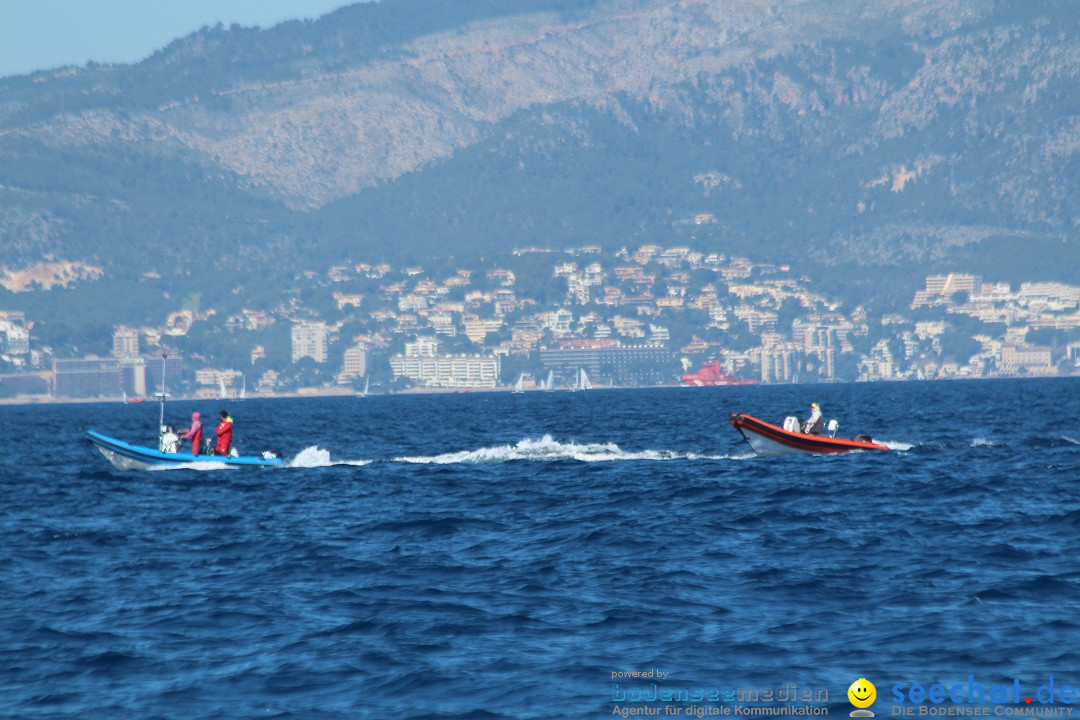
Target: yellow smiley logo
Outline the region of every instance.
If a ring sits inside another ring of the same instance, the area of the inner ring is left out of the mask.
[[[874,685],[864,678],[860,678],[851,685],[848,690],[848,697],[850,702],[857,708],[867,708],[875,702],[876,698],[876,689]]]

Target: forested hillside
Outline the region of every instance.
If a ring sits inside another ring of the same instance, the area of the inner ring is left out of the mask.
[[[635,0],[626,2],[387,0],[350,6],[314,22],[292,22],[268,29],[208,27],[134,65],[69,68],[0,80],[0,300],[4,306],[76,315],[93,306],[99,321],[138,322],[178,308],[178,299],[198,290],[205,303],[273,305],[302,272],[347,260],[417,262],[430,257],[474,257],[524,247],[681,245],[795,264],[834,294],[877,303],[903,302],[927,272],[964,269],[997,280],[1080,280],[1076,188],[1080,159],[1080,15],[1071,2],[933,2]]]

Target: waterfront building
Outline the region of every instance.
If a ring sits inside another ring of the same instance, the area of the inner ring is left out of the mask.
[[[345,350],[344,355],[343,368],[338,381],[345,382],[367,375],[367,352],[364,346],[359,344]]]
[[[82,358],[78,359],[53,359],[54,394],[59,397],[81,398],[112,397],[119,397],[123,390],[123,374],[117,358]]]
[[[293,325],[291,332],[291,358],[294,363],[305,357],[310,357],[317,363],[323,363],[327,362],[329,339],[329,332],[325,323],[321,322],[298,322]]]
[[[436,388],[462,388],[493,389],[500,385],[500,358],[492,355],[445,355],[440,353],[438,340],[431,337],[421,337],[405,345],[405,353],[391,358],[390,363],[395,379],[405,377],[423,387]]]
[[[564,340],[555,348],[540,348],[540,356],[543,367],[554,372],[564,383],[569,384],[580,368],[584,368],[596,383],[612,382],[622,385],[645,385],[662,383],[671,373],[672,352],[663,344],[623,346],[618,340],[603,338],[597,339]]]
[[[1052,363],[1052,351],[1050,347],[1023,345],[1003,345],[1001,352],[999,371],[1004,374],[1013,375],[1022,373],[1028,375],[1057,375],[1056,369]]]
[[[760,380],[764,383],[789,383],[795,381],[799,362],[799,352],[791,343],[777,343],[767,346],[763,346],[756,351],[751,350],[751,357],[759,353],[758,363],[760,367]]]

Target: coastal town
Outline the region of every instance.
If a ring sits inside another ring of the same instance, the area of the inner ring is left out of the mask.
[[[190,306],[173,310],[155,327],[114,326],[110,352],[76,358],[35,343],[32,318],[16,311],[0,311],[0,397],[7,399],[124,399],[135,402],[159,392],[164,380],[179,395],[232,398],[297,393],[341,393],[652,386],[885,381],[1062,376],[1080,373],[1080,288],[1048,281],[1011,284],[960,272],[929,276],[904,309],[875,314],[860,306],[849,307],[791,267],[677,247],[650,245],[610,254],[595,246],[559,251],[536,248],[515,251],[505,264],[442,270],[357,262],[297,276],[327,302],[304,302],[303,293],[274,308],[242,308],[238,313]],[[223,363],[209,347],[193,351],[185,340],[199,325],[210,326],[242,343],[242,359]],[[287,338],[287,349],[276,357],[268,348],[270,337]]]

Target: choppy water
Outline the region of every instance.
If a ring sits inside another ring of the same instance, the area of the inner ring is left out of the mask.
[[[88,428],[147,445],[153,436],[158,407],[111,404],[0,408],[5,450],[0,461],[0,716],[39,718],[515,718],[610,717],[616,695],[611,673],[661,668],[672,686],[827,686],[832,714],[847,717],[846,688],[857,677],[876,678],[880,699],[893,683],[981,680],[1080,683],[1080,380],[976,382],[494,394],[248,401],[230,406],[240,450],[280,449],[290,462],[286,470],[179,470],[116,473],[81,436]],[[841,421],[841,435],[868,432],[897,450],[831,457],[755,458],[726,419],[735,410],[774,420],[804,412],[811,399]],[[178,424],[196,408],[213,417],[216,402],[169,404],[169,418]]]

